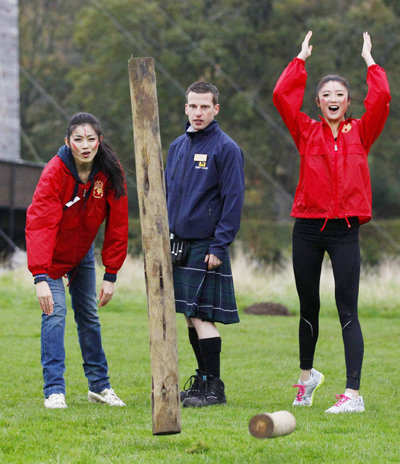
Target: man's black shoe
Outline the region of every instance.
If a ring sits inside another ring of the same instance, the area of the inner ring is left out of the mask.
[[[196,369],[196,375],[192,375],[186,382],[184,386],[183,391],[180,391],[180,401],[183,402],[184,400],[190,396],[194,395],[197,391],[201,384],[205,373],[201,371],[198,369]]]
[[[185,407],[205,407],[213,405],[221,404],[225,404],[227,402],[226,397],[224,391],[224,385],[223,381],[219,378],[215,377],[211,375],[204,375],[201,384],[196,392],[194,392],[183,401],[182,406]]]

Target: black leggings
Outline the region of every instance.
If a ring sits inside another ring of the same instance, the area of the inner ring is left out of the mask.
[[[357,312],[360,270],[359,225],[358,218],[349,218],[350,229],[345,219],[335,219],[327,221],[325,228],[321,231],[325,221],[321,219],[303,219],[297,218],[293,231],[293,262],[296,285],[300,301],[299,343],[300,347],[300,368],[304,370],[312,369],[315,349],[318,338],[319,326],[318,319],[320,307],[319,287],[322,264],[325,251],[329,254],[333,269],[335,284],[335,297],[341,325],[344,344],[347,376],[346,388],[359,390],[364,348],[362,334]]]

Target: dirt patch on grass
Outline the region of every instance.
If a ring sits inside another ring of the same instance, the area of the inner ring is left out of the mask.
[[[285,316],[293,316],[294,314],[289,311],[287,307],[278,303],[268,302],[260,302],[244,308],[244,312],[248,314],[259,315],[264,315]]]

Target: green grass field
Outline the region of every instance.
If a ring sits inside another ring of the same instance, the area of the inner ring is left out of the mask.
[[[250,316],[241,311],[245,305],[268,299],[285,304],[293,311],[298,311],[295,290],[289,274],[273,275],[265,272],[252,277],[252,288],[241,274],[237,279],[237,290],[242,322],[233,326],[220,327],[223,342],[222,377],[226,384],[228,405],[198,410],[182,409],[182,434],[157,437],[152,436],[150,392],[150,363],[146,300],[141,284],[133,275],[142,274],[140,261],[129,265],[137,268],[118,282],[115,299],[101,311],[103,341],[109,364],[111,382],[118,395],[128,404],[125,409],[87,403],[87,389],[72,310],[68,314],[66,337],[67,367],[67,410],[46,410],[43,405],[40,357],[40,312],[31,280],[24,271],[6,272],[0,275],[1,314],[0,363],[0,463],[86,463],[90,464],[121,463],[390,463],[400,463],[399,434],[400,420],[399,377],[400,306],[395,295],[399,288],[396,282],[387,282],[388,292],[379,278],[371,279],[361,296],[360,315],[365,341],[365,353],[361,393],[365,398],[366,412],[359,414],[328,415],[323,412],[335,402],[335,394],[344,393],[345,371],[341,331],[328,284],[323,303],[320,334],[314,366],[325,374],[325,383],[316,394],[312,408],[291,408],[296,391],[292,386],[298,379],[297,317]],[[258,441],[248,433],[248,422],[255,413],[288,410],[294,414],[298,425],[290,436]],[[190,350],[183,318],[177,317],[181,387],[194,370],[194,358]],[[372,282],[376,282],[376,293],[371,290]]]

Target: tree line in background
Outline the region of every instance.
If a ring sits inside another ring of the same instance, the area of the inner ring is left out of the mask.
[[[156,60],[159,109],[162,145],[165,156],[171,142],[182,133],[186,117],[184,113],[184,92],[192,81],[203,79],[213,83],[219,88],[221,109],[217,118],[223,130],[233,137],[245,152],[246,194],[244,217],[268,219],[288,217],[298,177],[299,156],[272,103],[272,91],[284,67],[297,55],[306,31],[313,30],[313,55],[307,62],[308,82],[302,110],[318,119],[314,88],[325,74],[337,73],[349,78],[353,95],[351,115],[359,118],[364,110],[363,101],[367,92],[365,63],[361,57],[362,31],[371,33],[374,59],[387,71],[392,93],[391,113],[383,134],[371,150],[370,161],[375,217],[385,218],[400,216],[400,184],[398,176],[400,164],[400,111],[398,95],[400,91],[400,46],[399,39],[400,7],[396,0],[248,0],[102,0],[20,0],[21,125],[23,130],[22,155],[23,159],[48,161],[63,143],[68,117],[78,111],[88,111],[99,118],[112,145],[116,150],[130,177],[134,179],[134,153],[127,61],[130,57],[151,56]],[[131,201],[131,211],[134,216],[138,214],[136,201]],[[129,182],[134,199],[134,180]]]

